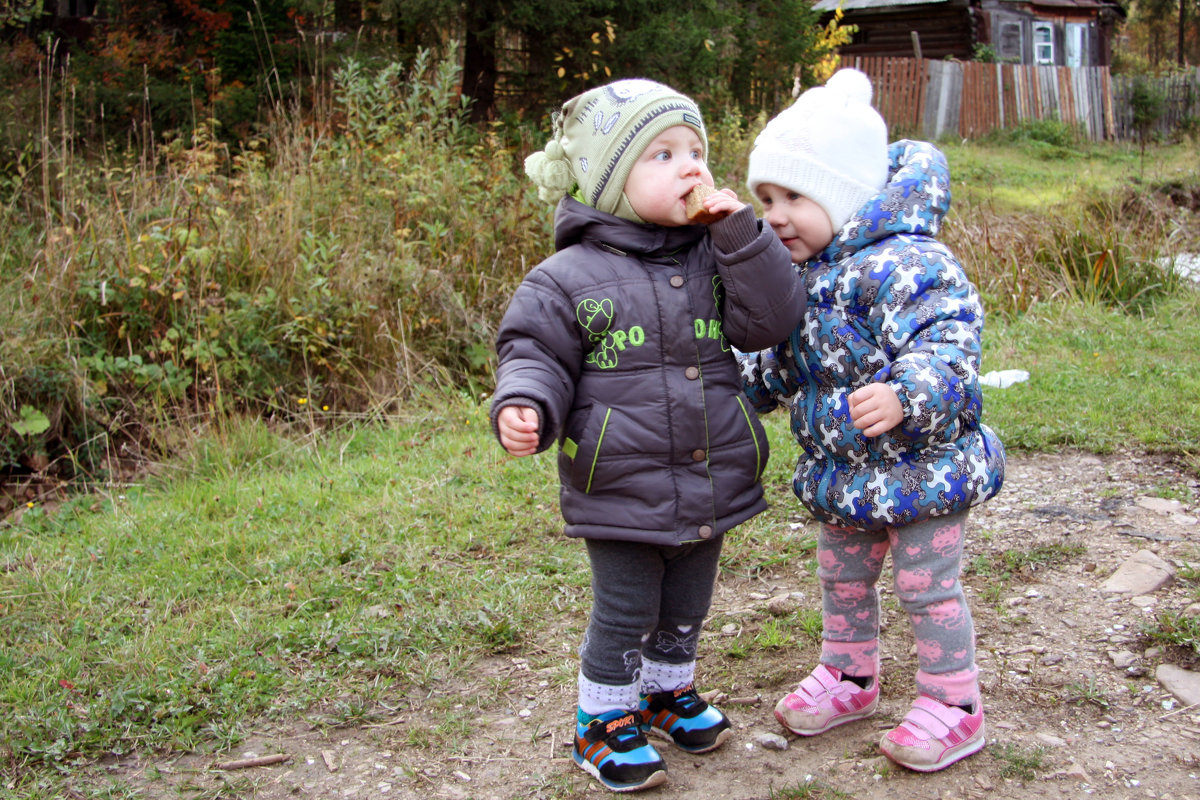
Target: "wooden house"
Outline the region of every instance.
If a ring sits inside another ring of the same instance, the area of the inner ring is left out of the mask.
[[[1118,0],[820,0],[814,6],[826,21],[840,5],[844,24],[858,27],[851,42],[839,49],[844,56],[865,56],[974,59],[979,47],[989,47],[997,59],[1012,63],[1067,66],[1109,66],[1115,27],[1125,14]]]

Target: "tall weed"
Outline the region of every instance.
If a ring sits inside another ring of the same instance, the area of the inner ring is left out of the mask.
[[[18,162],[22,186],[0,210],[0,402],[0,470],[36,451],[59,472],[77,474],[80,457],[98,475],[105,465],[93,459],[124,441],[152,455],[163,448],[150,433],[165,424],[242,411],[311,423],[322,414],[385,408],[393,401],[436,384],[459,384],[478,394],[489,382],[489,344],[512,283],[547,250],[549,210],[532,196],[519,172],[519,158],[494,131],[466,126],[454,53],[437,63],[421,52],[410,65],[388,64],[373,70],[349,61],[333,77],[334,132],[280,107],[265,134],[233,153],[222,141],[213,119],[198,125],[195,133],[94,164],[77,159],[71,149],[70,111],[51,105],[63,92],[47,92],[36,166]],[[19,434],[13,426],[24,408],[42,414],[52,424],[37,436]]]
[[[1026,312],[1037,303],[1065,300],[1104,305],[1133,312],[1180,289],[1181,278],[1162,262],[1188,245],[1195,222],[1191,209],[1176,207],[1165,194],[1137,188],[1117,190],[1082,198],[1043,213],[997,215],[985,206],[976,204],[955,211],[946,227],[945,238],[961,259],[984,295],[988,310],[1011,315]]]

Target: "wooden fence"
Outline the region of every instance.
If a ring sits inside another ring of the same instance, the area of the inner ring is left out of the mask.
[[[1125,140],[1137,137],[1130,100],[1134,79],[1127,76],[1111,76],[1107,67],[1061,67],[875,57],[845,57],[842,66],[853,66],[871,76],[875,89],[875,103],[894,136],[915,135],[934,140],[948,134],[972,139],[998,128],[1012,127],[1028,120],[1055,120],[1079,126],[1092,140]],[[1183,120],[1200,115],[1200,67],[1189,73],[1154,79],[1166,98],[1165,110],[1153,128],[1166,136]]]

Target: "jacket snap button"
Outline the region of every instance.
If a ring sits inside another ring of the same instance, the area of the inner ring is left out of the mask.
[[[685,369],[685,375],[688,380],[696,380],[699,376],[699,370],[696,366],[691,366]]]
[[[707,539],[711,538],[713,534],[713,530],[712,526],[706,525],[702,525],[698,530],[698,534],[701,539]]]
[[[670,285],[675,288],[681,288],[684,284],[684,278],[680,275],[672,275],[669,280]]]
[[[705,460],[706,455],[704,449],[697,449],[692,452],[692,457],[694,461],[699,462]]]

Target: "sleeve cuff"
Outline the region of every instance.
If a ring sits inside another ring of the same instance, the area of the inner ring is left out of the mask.
[[[725,253],[735,252],[753,243],[759,236],[759,223],[752,207],[745,204],[741,209],[709,226],[710,233],[714,245],[721,251]]]

